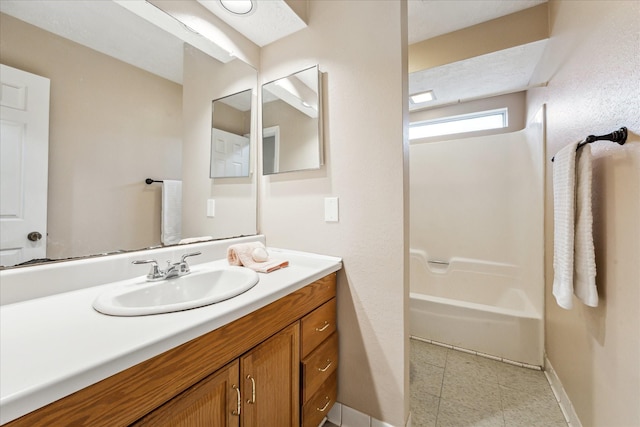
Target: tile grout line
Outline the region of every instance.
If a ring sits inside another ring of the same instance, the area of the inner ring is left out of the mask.
[[[410,338],[419,341],[462,352],[493,360],[498,361],[512,365],[532,370],[543,371],[542,366],[533,365],[521,362],[514,361],[509,359],[471,350],[461,347],[451,345],[432,340],[422,338],[414,336],[410,336]]]

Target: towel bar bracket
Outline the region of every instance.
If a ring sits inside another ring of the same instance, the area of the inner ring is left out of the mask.
[[[591,135],[587,136],[583,142],[578,145],[577,149],[585,145],[596,141],[605,140],[617,143],[620,145],[624,145],[628,136],[628,132],[626,127],[621,127],[620,129],[608,134],[599,136]]]

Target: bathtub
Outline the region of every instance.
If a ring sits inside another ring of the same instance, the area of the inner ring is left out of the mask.
[[[412,249],[410,253],[410,335],[420,339],[434,341],[508,360],[536,366],[543,365],[543,328],[542,309],[537,309],[527,295],[522,282],[526,280],[518,267],[514,265],[460,258],[453,258],[442,263],[435,260],[429,260],[425,252]]]

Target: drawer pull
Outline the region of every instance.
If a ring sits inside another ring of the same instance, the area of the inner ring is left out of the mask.
[[[254,378],[250,375],[246,375],[248,376],[246,378],[250,380],[252,383],[252,396],[250,400],[247,400],[247,403],[250,404],[254,404],[256,401],[256,391],[255,382]]]
[[[325,321],[324,325],[320,328],[315,327],[317,328],[314,329],[318,332],[322,332],[326,330],[330,325],[326,320]]]
[[[317,411],[324,412],[327,408],[329,405],[331,401],[329,397],[330,396],[326,396],[327,401],[326,401],[325,405],[321,408],[317,408],[316,407]]]
[[[241,395],[240,390],[235,384],[231,386],[233,387],[232,388],[236,390],[237,394],[237,409],[232,411],[232,415],[239,416],[241,411]]]
[[[318,371],[322,372],[326,372],[332,364],[332,361],[329,359],[327,359],[327,365],[323,368],[318,368]]]

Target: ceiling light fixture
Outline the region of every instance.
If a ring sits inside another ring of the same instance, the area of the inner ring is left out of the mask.
[[[238,15],[246,15],[250,13],[254,9],[254,5],[252,0],[219,0],[223,8],[232,13]]]
[[[410,96],[410,100],[412,104],[419,104],[431,101],[436,99],[435,95],[432,90],[427,91],[411,95]]]

